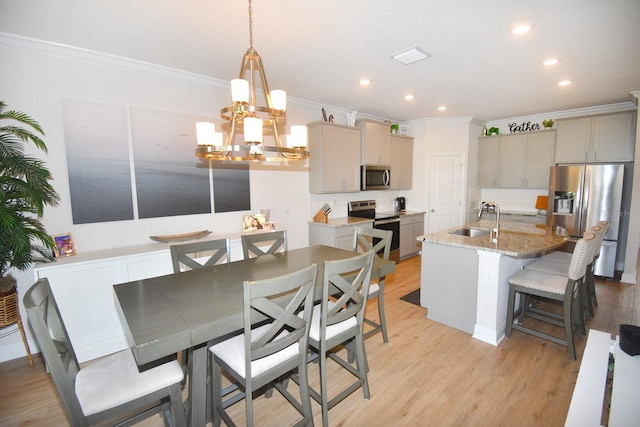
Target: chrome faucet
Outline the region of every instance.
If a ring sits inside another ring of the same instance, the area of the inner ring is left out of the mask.
[[[490,238],[493,243],[497,243],[499,229],[500,213],[500,209],[496,202],[487,201],[489,202],[483,202],[479,210],[477,217],[478,221],[481,217],[484,209],[488,207],[494,207],[496,214],[496,222],[495,226],[492,231]]]

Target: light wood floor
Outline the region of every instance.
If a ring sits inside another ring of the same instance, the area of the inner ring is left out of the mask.
[[[427,319],[425,309],[400,300],[402,296],[420,286],[420,256],[399,263],[396,273],[387,278],[386,305],[390,342],[384,345],[379,333],[366,341],[370,369],[369,376],[371,399],[365,401],[361,392],[357,391],[328,412],[331,426],[458,426],[463,425],[486,426],[562,426],[568,409],[585,343],[578,343],[578,361],[570,361],[566,348],[516,331],[497,347],[475,340],[468,334]],[[35,355],[35,368],[30,368],[26,357],[0,364],[0,426],[59,426],[68,425],[53,385],[44,370],[41,355]],[[640,294],[636,286],[614,282],[597,281],[599,307],[589,327],[617,334],[620,323],[640,324]],[[278,393],[270,399],[259,397],[255,403],[257,425],[278,426],[291,425],[298,415]],[[333,395],[334,386],[349,376],[345,371],[336,369],[330,374],[329,393]],[[244,403],[239,403],[230,412],[239,425],[244,424]],[[312,386],[318,386],[317,364],[309,367]],[[140,425],[163,426],[160,417],[153,417]],[[316,425],[321,425],[320,407],[313,402]],[[367,311],[374,315],[377,304],[370,304]]]

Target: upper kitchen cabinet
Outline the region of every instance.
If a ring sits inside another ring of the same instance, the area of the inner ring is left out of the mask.
[[[478,186],[484,188],[548,188],[549,169],[554,163],[555,131],[547,131],[520,133],[480,138],[479,147]]]
[[[411,137],[391,134],[390,137],[390,149],[391,183],[390,190],[400,190],[411,189],[412,185],[413,157],[413,138]]]
[[[498,187],[498,166],[499,144],[500,138],[495,136],[490,137],[484,137],[479,139],[478,166],[478,187],[483,188],[491,188]]]
[[[363,165],[391,165],[390,151],[390,124],[368,120],[359,120],[357,124],[361,129],[361,160]]]
[[[360,128],[321,121],[308,124],[309,166],[309,185],[311,193],[347,193],[360,191]]]
[[[549,170],[554,163],[555,131],[546,130],[546,131],[505,135],[500,137],[499,158],[499,184],[501,188],[548,188]]]
[[[621,162],[634,160],[634,112],[624,112],[597,116],[558,120],[557,139],[555,158],[556,163]]]

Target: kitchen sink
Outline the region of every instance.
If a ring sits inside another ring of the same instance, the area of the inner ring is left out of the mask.
[[[482,229],[478,228],[469,227],[465,227],[449,232],[449,234],[459,235],[461,236],[476,237],[485,236],[489,234],[489,230]]]

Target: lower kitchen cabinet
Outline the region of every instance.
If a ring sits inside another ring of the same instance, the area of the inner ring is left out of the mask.
[[[416,240],[418,236],[424,235],[424,214],[418,214],[414,215],[402,216],[400,219],[400,260],[405,259],[417,255],[421,248],[420,242]]]
[[[309,245],[313,245],[322,244],[348,250],[353,250],[355,229],[357,225],[372,227],[373,221],[362,221],[356,224],[348,224],[348,219],[339,218],[335,220],[331,220],[327,223],[309,222]]]

